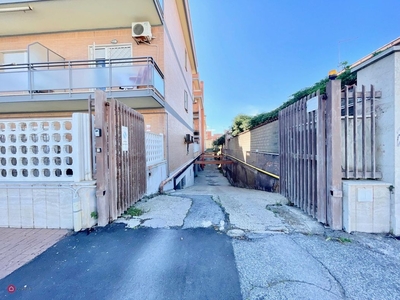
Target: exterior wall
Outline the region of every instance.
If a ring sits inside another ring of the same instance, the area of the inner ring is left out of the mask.
[[[272,153],[279,154],[279,120],[263,125],[249,131],[244,132],[235,137],[231,138],[227,144],[227,148],[234,152],[232,152],[234,156],[242,160],[246,160],[246,153],[250,151],[251,152]]]
[[[91,212],[96,211],[95,183],[92,179],[90,159],[91,155],[91,146],[87,144],[89,131],[88,115],[78,113],[66,118],[43,118],[29,116],[22,119],[0,119],[1,176],[0,189],[0,227],[30,228],[62,228],[79,230],[93,226],[96,220],[91,217]]]
[[[189,153],[187,150],[187,144],[184,143],[184,134],[194,134],[188,130],[186,126],[185,126],[179,121],[175,118],[170,115],[168,117],[169,139],[169,169],[172,174],[179,169],[184,163],[189,161],[193,159],[193,144],[189,144]]]
[[[91,213],[96,211],[96,199],[95,192],[96,186],[94,181],[91,182],[88,181],[76,184],[62,183],[56,183],[36,184],[32,187],[32,183],[8,184],[0,183],[0,194],[2,195],[0,200],[0,227],[25,228],[52,228],[73,229],[77,231],[85,228],[89,228],[96,224],[96,219],[91,217]]]
[[[395,235],[400,235],[400,137],[400,52],[395,52],[385,57],[378,60],[362,69],[357,72],[357,78],[358,86],[372,84],[374,85],[376,90],[382,91],[382,98],[376,101],[377,112],[376,119],[376,128],[377,170],[382,172],[382,181],[386,182],[394,186],[394,190],[390,196],[391,200],[391,229]]]
[[[224,174],[230,183],[234,186],[260,190],[271,192],[279,192],[279,180],[268,175],[257,171],[257,170],[241,163],[224,165],[223,168]],[[247,163],[253,166],[273,174],[279,174],[279,154],[267,154],[263,153],[247,152]],[[225,152],[229,154],[230,151],[225,149]]]
[[[121,44],[132,44],[132,56],[153,56],[162,71],[163,69],[163,27],[156,26],[151,28],[153,35],[158,38],[153,40],[151,45],[137,45],[131,35],[131,29],[119,29],[95,31],[69,32],[49,34],[43,34],[20,36],[4,37],[0,37],[0,52],[4,51],[27,50],[27,46],[32,43],[38,42],[49,48],[53,51],[62,56],[67,60],[81,60],[90,59],[89,54],[89,46],[95,45],[110,45],[117,46]],[[118,40],[118,44],[113,45],[110,41],[114,39]]]
[[[193,148],[191,144],[189,147],[189,154],[184,143],[184,135],[189,134],[193,137],[193,102],[192,79],[192,70],[187,56],[185,43],[179,16],[175,1],[168,0],[164,2],[164,17],[166,24],[164,30],[164,55],[165,63],[165,97],[169,106],[182,118],[183,122],[174,115],[169,112],[168,116],[169,172],[172,173],[187,162],[193,159]],[[188,96],[187,110],[185,109],[184,100],[185,90]]]
[[[250,130],[240,134],[239,135],[228,140],[227,147],[230,151],[231,155],[232,155],[237,158],[244,161],[246,160],[246,154],[251,148],[251,134]]]
[[[194,117],[194,130],[198,132],[198,141],[200,148],[199,152],[203,153],[205,150],[205,140],[206,124],[203,98],[204,100],[204,82],[199,80],[199,74],[195,74],[193,77],[193,82],[194,98],[195,100],[193,105]]]
[[[238,135],[226,140],[226,145],[225,152],[230,155],[251,165],[267,172],[277,175],[279,174],[279,121],[274,121]],[[279,191],[279,180],[263,173],[259,172],[252,168],[240,163],[229,165],[224,166],[224,171],[229,181],[235,186],[251,188],[275,192]]]
[[[156,134],[146,131],[145,135],[146,139],[146,154],[147,182],[147,186],[146,195],[154,194],[158,192],[160,183],[167,178],[167,162],[165,158],[165,150],[163,146],[165,142],[164,136],[161,134]]]
[[[275,121],[256,128],[250,131],[251,137],[250,147],[250,151],[260,152],[267,153],[279,153],[279,121]]]
[[[389,184],[380,181],[362,180],[345,180],[343,183],[343,229],[348,232],[356,231],[360,232],[377,233],[386,233],[390,231],[390,197]]]
[[[184,171],[181,175],[176,178],[174,184],[175,188],[179,189],[183,189],[187,187],[192,186],[194,183],[194,168],[195,167],[191,166],[189,168]]]
[[[158,164],[147,167],[147,188],[146,195],[150,195],[155,194],[159,192],[159,187],[161,182],[167,178],[167,162],[163,162]]]

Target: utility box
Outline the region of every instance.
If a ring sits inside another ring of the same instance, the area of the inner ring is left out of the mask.
[[[390,184],[385,182],[370,180],[343,180],[343,229],[347,232],[354,232],[352,231],[371,233],[386,233],[390,231],[390,193],[389,188]]]

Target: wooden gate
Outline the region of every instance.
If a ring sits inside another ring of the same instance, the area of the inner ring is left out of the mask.
[[[334,229],[342,229],[342,203],[341,180],[341,155],[340,114],[341,110],[340,103],[341,98],[340,87],[340,80],[333,80],[328,82],[326,95],[315,94],[304,98],[283,110],[279,113],[280,137],[280,192],[298,207],[323,223],[327,223]]]
[[[94,134],[95,170],[95,174],[97,181],[97,192],[96,190],[97,202],[98,225],[103,226],[114,220],[142,197],[146,191],[146,165],[145,142],[145,129],[143,116],[131,108],[120,102],[114,99],[107,101],[106,94],[102,91],[96,91],[94,101],[95,113],[93,130]]]

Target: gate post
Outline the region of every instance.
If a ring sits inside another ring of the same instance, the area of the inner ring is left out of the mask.
[[[327,222],[330,227],[335,230],[342,230],[342,196],[341,147],[341,80],[328,80],[326,91],[327,95],[326,106],[326,149],[327,193]]]
[[[107,161],[108,157],[107,152],[107,135],[108,131],[107,124],[107,100],[105,92],[100,90],[95,90],[95,122],[94,127],[101,130],[98,133],[95,138],[95,145],[96,163],[97,185],[96,194],[97,202],[98,224],[100,226],[106,226],[109,222],[109,201],[110,193],[108,183],[108,165]]]

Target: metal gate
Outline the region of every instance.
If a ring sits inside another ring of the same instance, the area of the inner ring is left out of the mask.
[[[341,176],[340,105],[341,96],[339,80],[328,81],[326,95],[315,94],[304,98],[283,110],[279,113],[280,135],[280,183],[281,193],[300,208],[323,223],[327,223],[334,229],[342,229],[342,207]]]
[[[97,196],[98,225],[103,226],[114,220],[142,197],[146,191],[146,164],[145,141],[145,129],[143,116],[131,108],[120,102],[114,99],[107,101],[106,94],[102,91],[96,91],[94,100],[95,114],[94,127],[93,131],[95,140],[94,145],[97,186],[96,196]]]
[[[357,92],[357,86],[346,86],[342,93],[340,80],[332,80],[327,83],[327,91],[325,95],[314,94],[304,98],[281,111],[279,115],[280,135],[280,181],[281,193],[294,203],[298,207],[323,223],[327,223],[334,229],[342,229],[342,179],[376,179],[381,178],[381,173],[376,170],[375,129],[375,99],[381,97],[381,93],[371,86],[370,91],[366,91],[364,85],[361,92]]]

